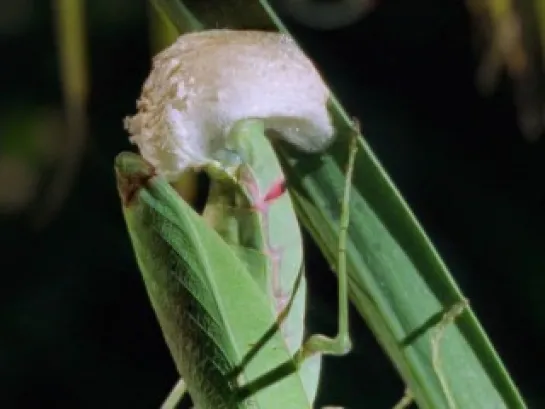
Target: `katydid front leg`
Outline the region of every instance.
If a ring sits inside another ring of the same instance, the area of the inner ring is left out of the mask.
[[[251,172],[247,171],[249,169],[243,169],[240,173],[240,182],[242,186],[246,188],[251,204],[251,209],[260,215],[264,233],[264,253],[270,259],[271,265],[271,284],[272,292],[275,302],[275,310],[278,315],[284,311],[291,296],[292,288],[283,288],[281,277],[281,266],[283,253],[285,252],[285,247],[280,245],[276,245],[272,242],[270,230],[271,230],[271,205],[278,199],[287,194],[286,189],[284,175],[280,176],[271,186],[266,193],[262,192],[258,182]],[[294,230],[298,227],[294,225]]]
[[[347,166],[343,198],[341,203],[340,224],[338,251],[338,264],[337,268],[338,280],[338,328],[337,335],[332,338],[319,334],[314,334],[307,339],[298,353],[296,357],[297,361],[302,362],[310,356],[317,353],[340,356],[347,354],[351,348],[351,343],[349,331],[349,320],[348,313],[349,309],[348,290],[348,280],[346,268],[346,247],[349,222],[349,207],[351,184],[357,150],[357,133],[356,129],[350,144],[349,158]]]

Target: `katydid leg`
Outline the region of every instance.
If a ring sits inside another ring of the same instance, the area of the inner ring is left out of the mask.
[[[340,226],[339,235],[337,272],[338,276],[338,328],[337,335],[333,338],[320,334],[314,334],[307,339],[297,353],[295,357],[299,364],[309,357],[319,353],[329,355],[335,355],[339,356],[347,354],[351,348],[351,343],[349,331],[349,320],[348,313],[349,309],[348,288],[346,265],[346,251],[347,235],[349,223],[349,205],[351,185],[353,171],[357,149],[357,136],[354,136],[351,141],[346,176],[343,198],[341,205]]]
[[[265,247],[264,251],[266,255],[271,261],[271,282],[273,295],[275,302],[275,309],[278,315],[285,309],[290,298],[291,294],[283,289],[281,283],[281,263],[283,248],[272,245],[268,232],[270,231],[269,226],[269,206],[277,199],[286,193],[285,180],[283,176],[276,180],[265,194],[261,192],[258,184],[253,175],[250,171],[241,171],[240,176],[241,182],[245,187],[252,203],[253,209],[259,213],[262,219],[263,231],[267,233],[264,238]]]

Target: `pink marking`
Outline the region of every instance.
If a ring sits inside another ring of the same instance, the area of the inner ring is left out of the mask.
[[[248,177],[249,175],[245,173],[246,186],[253,203],[252,208],[260,213],[262,217],[262,221],[265,233],[269,231],[269,205],[275,200],[282,196],[286,191],[285,179],[281,177],[274,183],[265,196],[262,196],[257,183],[253,178]],[[265,237],[265,244],[266,248],[265,253],[271,259],[272,265],[272,281],[273,295],[276,305],[275,309],[278,315],[284,310],[290,298],[290,294],[282,290],[280,278],[280,265],[283,249],[274,247],[270,242],[270,238],[267,233]]]
[[[283,195],[286,191],[286,187],[285,180],[284,178],[280,178],[280,179],[276,181],[265,196],[263,200],[266,202],[270,202],[275,200]]]
[[[254,201],[254,204],[252,205],[252,209],[257,211],[262,214],[263,217],[265,217],[265,215],[268,211],[269,203],[266,202],[262,200],[258,200],[260,201]]]
[[[263,217],[267,217],[266,213],[268,212],[268,205],[275,200],[281,197],[286,191],[285,179],[282,177],[274,183],[264,197],[261,197],[257,184],[253,181],[250,183],[248,183],[248,188],[249,192],[253,199],[253,209],[261,213]]]

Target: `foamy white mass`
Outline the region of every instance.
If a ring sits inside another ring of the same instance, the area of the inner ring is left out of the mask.
[[[137,145],[143,157],[167,178],[175,179],[188,168],[200,168],[212,162],[213,154],[224,145],[225,138],[234,122],[248,118],[263,118],[266,129],[276,130],[278,135],[302,150],[314,153],[326,148],[332,140],[334,132],[326,106],[330,92],[312,63],[288,35],[270,32],[223,30],[209,30],[181,35],[177,41],[154,58],[152,71],[143,86],[141,97],[137,102],[137,114],[125,119],[125,127],[131,135],[131,141]]]

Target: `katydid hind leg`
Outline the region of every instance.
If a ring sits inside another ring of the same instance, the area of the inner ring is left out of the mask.
[[[337,266],[338,284],[338,328],[337,335],[333,338],[320,334],[311,335],[305,342],[296,355],[296,359],[300,364],[308,357],[318,353],[321,354],[341,356],[347,354],[351,348],[351,343],[349,331],[349,317],[348,280],[346,268],[346,250],[349,220],[349,207],[351,184],[357,149],[357,131],[350,142],[349,158],[346,173],[346,178],[341,206],[338,248],[338,262]]]

